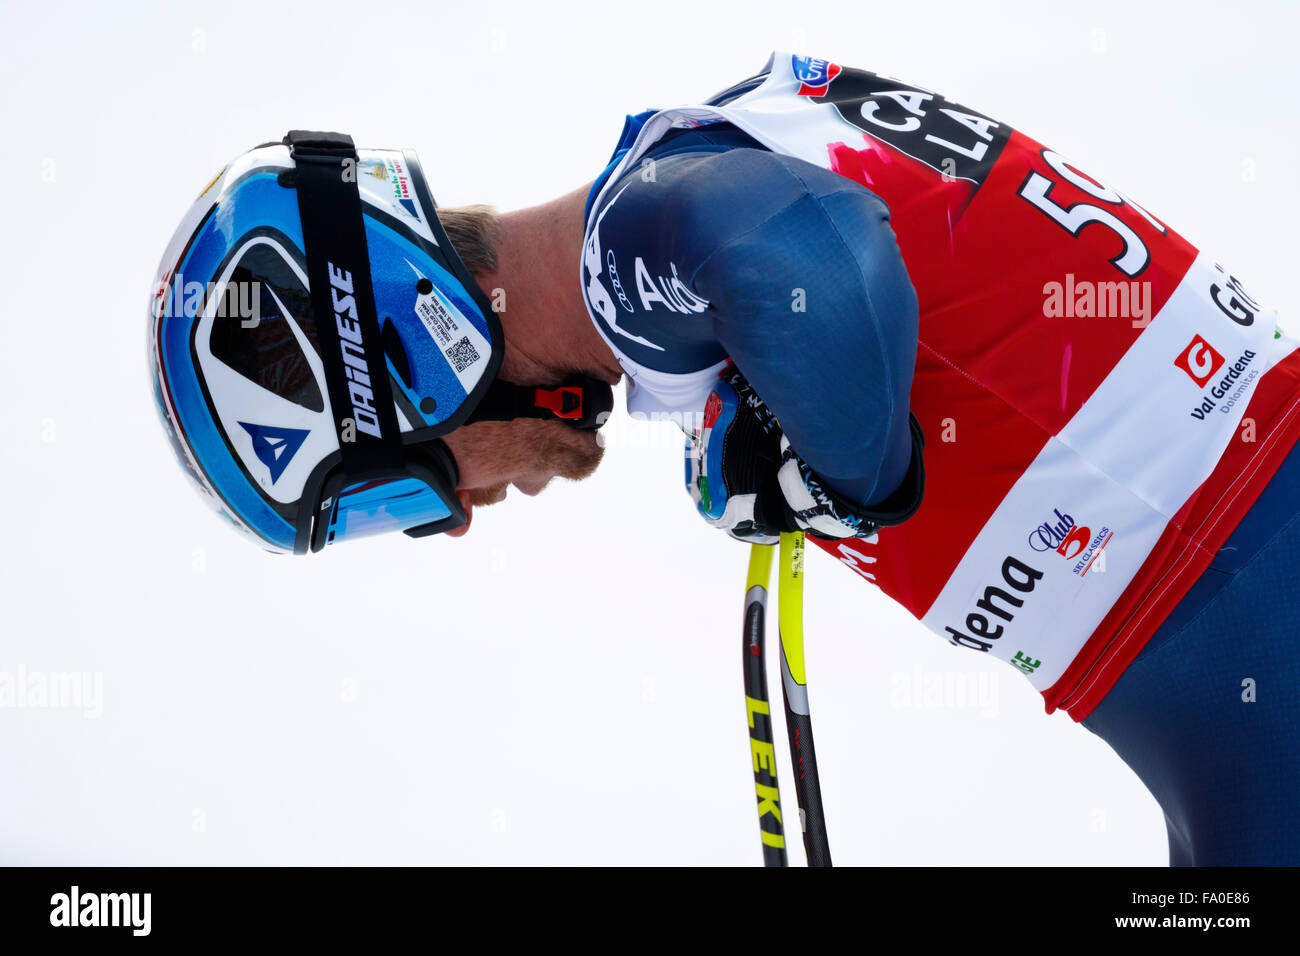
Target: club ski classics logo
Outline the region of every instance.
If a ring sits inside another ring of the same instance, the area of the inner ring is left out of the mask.
[[[1259,369],[1251,366],[1258,354],[1250,349],[1243,350],[1231,364],[1198,333],[1174,360],[1174,365],[1184,371],[1202,392],[1200,403],[1191,409],[1190,416],[1202,422],[1215,410],[1227,414],[1234,408],[1261,373]]]
[[[148,936],[151,931],[151,893],[84,893],[74,884],[67,893],[56,893],[50,897],[51,910],[49,919],[51,926],[67,928],[86,927],[115,927],[130,928],[133,936]]]
[[[1041,553],[1054,552],[1072,563],[1071,572],[1080,576],[1086,574],[1113,537],[1113,531],[1104,525],[1095,534],[1089,526],[1077,524],[1073,516],[1055,508],[1053,512],[1053,517],[1037,526],[1028,536],[1028,545],[1035,551]]]

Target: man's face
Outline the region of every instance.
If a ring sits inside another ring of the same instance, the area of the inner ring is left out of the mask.
[[[456,460],[459,471],[458,495],[469,519],[475,506],[486,506],[504,500],[511,485],[526,495],[537,495],[555,477],[580,480],[590,475],[599,463],[604,452],[594,431],[579,430],[557,421],[524,419],[507,422],[479,422],[456,429],[444,439]],[[447,533],[453,536],[463,535],[471,527],[468,520],[461,528]]]

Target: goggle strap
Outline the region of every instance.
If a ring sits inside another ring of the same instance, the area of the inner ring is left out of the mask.
[[[406,461],[377,317],[358,184],[357,154],[351,137],[341,133],[293,130],[283,138],[296,164],[295,182],[304,243],[311,302],[344,472],[355,477],[401,472]]]
[[[558,420],[578,429],[595,429],[602,425],[612,410],[613,402],[612,390],[607,383],[585,376],[574,375],[555,387],[523,386],[497,379],[493,382],[467,421],[509,421],[522,418]]]

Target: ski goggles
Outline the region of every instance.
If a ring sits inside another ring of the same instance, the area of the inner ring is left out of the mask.
[[[456,493],[459,471],[441,436],[464,424],[483,420],[554,419],[580,429],[600,428],[612,408],[612,391],[606,382],[574,375],[557,386],[522,386],[497,379],[505,345],[495,312],[455,252],[435,213],[414,154],[405,153],[411,193],[434,241],[419,244],[427,257],[414,264],[401,251],[382,248],[389,238],[378,224],[367,230],[356,174],[345,174],[358,158],[350,136],[293,130],[284,138],[293,158],[312,311],[315,316],[322,364],[340,450],[321,462],[304,492],[299,515],[295,552],[319,551],[329,544],[396,530],[417,538],[461,527],[468,520]],[[381,325],[376,303],[376,286],[388,297],[393,283],[409,285],[416,307],[397,316],[418,329],[417,320],[429,334],[407,336],[393,314]],[[457,384],[431,395],[431,368],[446,378],[449,366]],[[397,415],[400,407],[409,427],[403,431]]]

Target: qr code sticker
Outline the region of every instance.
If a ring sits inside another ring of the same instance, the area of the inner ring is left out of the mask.
[[[460,373],[480,359],[479,353],[466,335],[452,346],[446,349],[445,353],[452,364],[456,372]]]

